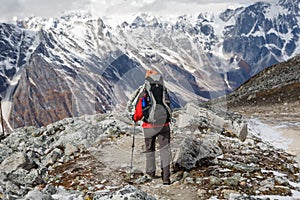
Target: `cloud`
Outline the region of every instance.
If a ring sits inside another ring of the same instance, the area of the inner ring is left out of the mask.
[[[50,0],[52,1],[44,0],[0,0],[0,6],[1,4],[0,11],[1,14],[0,19],[3,21],[7,21],[12,20],[13,17],[18,17],[22,18],[26,17],[35,16],[45,17],[58,16],[62,14],[64,12],[69,10],[80,9],[85,8],[85,4],[86,6],[92,2],[89,0],[82,0],[84,1],[78,0]]]
[[[247,0],[237,0],[229,2],[222,0],[213,0],[209,1],[205,0],[171,0],[167,1],[157,0],[50,0],[0,0],[0,14],[1,12],[0,21],[8,21],[13,19],[13,17],[17,17],[21,18],[33,16],[48,17],[59,17],[62,13],[70,10],[85,9],[91,10],[93,14],[102,17],[106,16],[108,18],[117,18],[123,16],[131,16],[143,12],[162,16],[199,13],[206,11],[218,11],[225,10],[228,6],[237,5],[245,5],[253,3],[253,1]],[[265,0],[269,2],[274,2],[277,0]]]

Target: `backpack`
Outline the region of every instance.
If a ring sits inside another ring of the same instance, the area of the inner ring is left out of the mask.
[[[143,121],[148,123],[160,125],[171,121],[172,112],[170,104],[170,100],[167,89],[164,85],[162,77],[160,74],[154,74],[146,78],[145,83],[136,91],[135,96],[130,102],[128,108],[132,110],[132,114],[139,99],[142,98]]]

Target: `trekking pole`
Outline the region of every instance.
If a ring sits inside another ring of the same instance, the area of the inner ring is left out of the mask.
[[[2,98],[0,95],[0,108],[1,122],[3,136],[2,136],[3,138],[5,134],[4,127],[3,117],[2,110]]]
[[[130,171],[130,175],[129,173],[130,178],[129,182],[132,182],[131,179],[133,164],[133,156],[135,144],[135,128],[136,124],[134,121],[133,128],[133,136],[132,149],[131,158]]]

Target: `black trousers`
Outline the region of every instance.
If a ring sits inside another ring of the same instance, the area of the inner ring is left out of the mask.
[[[143,128],[144,132],[146,151],[146,173],[155,173],[156,169],[155,160],[155,146],[156,138],[158,139],[160,155],[161,160],[162,178],[164,181],[168,181],[170,177],[170,162],[171,158],[170,153],[170,127],[168,126],[162,126],[164,127],[150,128]]]

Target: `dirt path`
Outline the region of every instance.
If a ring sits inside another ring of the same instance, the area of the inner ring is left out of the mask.
[[[133,139],[132,136],[127,135],[117,139],[113,144],[103,146],[103,147],[96,151],[92,152],[93,156],[103,164],[108,167],[102,171],[104,175],[109,179],[109,174],[117,172],[124,172],[119,177],[113,176],[116,180],[106,180],[112,184],[115,182],[116,186],[121,183],[122,184],[127,184],[125,179],[129,177],[130,165],[132,149],[132,143]],[[197,188],[192,186],[188,186],[179,182],[174,182],[175,176],[174,174],[171,178],[173,184],[169,186],[163,185],[161,178],[144,181],[141,183],[133,183],[134,186],[150,194],[156,198],[160,200],[167,200],[190,199],[199,199],[199,192]],[[137,175],[137,179],[131,179],[136,180],[142,177],[145,172],[145,167],[144,140],[142,133],[138,133],[135,138],[135,145],[133,157],[133,172]],[[156,157],[156,163],[157,169],[156,174],[159,175],[160,173],[160,161],[159,152],[157,152]]]

